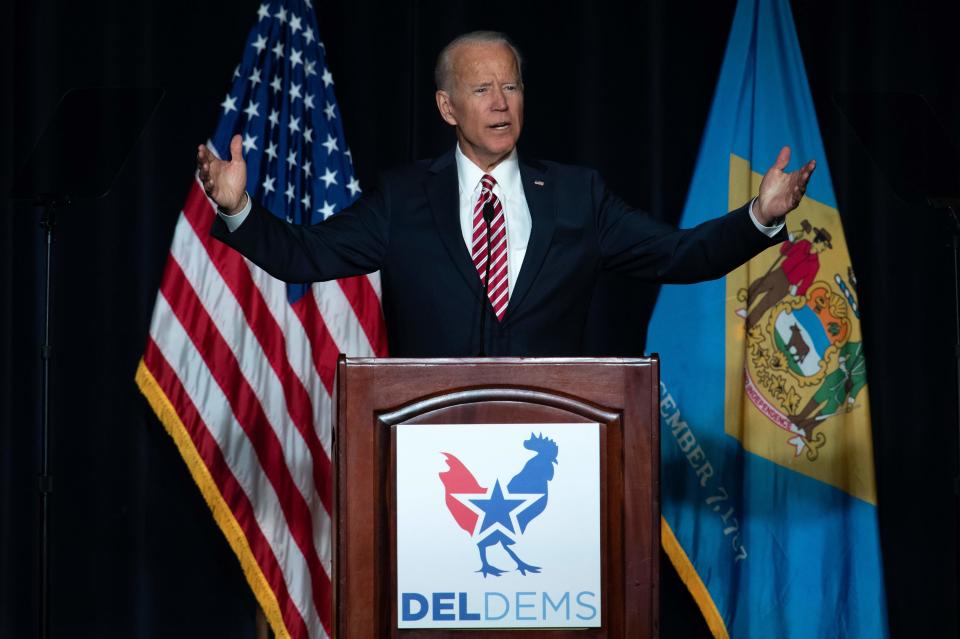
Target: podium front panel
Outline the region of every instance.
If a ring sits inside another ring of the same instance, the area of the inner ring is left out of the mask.
[[[532,429],[525,447],[538,447],[537,424],[593,428],[599,437],[600,626],[495,630],[496,637],[646,637],[658,635],[659,528],[658,477],[658,368],[656,359],[544,359],[389,360],[342,358],[336,383],[334,538],[334,631],[338,637],[490,637],[489,628],[398,628],[396,482],[397,429],[421,425],[435,428],[474,424],[499,425],[522,424]],[[444,592],[444,618],[456,609],[477,617],[477,604]],[[416,599],[404,612],[435,603]],[[496,593],[496,575],[481,577]],[[579,611],[589,617],[589,599]]]

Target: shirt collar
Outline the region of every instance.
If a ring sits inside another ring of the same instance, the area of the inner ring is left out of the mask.
[[[455,152],[455,157],[457,166],[459,187],[461,193],[473,193],[479,185],[481,178],[486,173],[463,153],[458,142]],[[490,173],[494,178],[504,194],[513,193],[520,179],[518,158],[516,148],[514,148],[509,155],[494,168]]]

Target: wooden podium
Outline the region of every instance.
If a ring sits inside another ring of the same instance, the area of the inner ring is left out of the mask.
[[[504,638],[625,638],[658,637],[659,534],[659,371],[657,359],[535,359],[513,358],[457,359],[360,359],[340,357],[335,390],[334,452],[334,533],[333,537],[334,637],[354,639],[470,637],[493,636]],[[601,628],[476,630],[464,629],[397,629],[395,442],[397,426],[408,424],[472,424],[599,423],[600,449],[600,522]]]

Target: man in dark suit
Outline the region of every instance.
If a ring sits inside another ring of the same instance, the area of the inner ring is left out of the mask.
[[[613,269],[644,280],[677,283],[717,278],[785,237],[781,218],[798,205],[814,167],[813,161],[793,173],[784,173],[790,150],[785,147],[762,181],[758,198],[737,210],[687,231],[671,228],[632,208],[608,191],[596,171],[517,157],[516,146],[523,124],[523,89],[520,54],[502,33],[478,32],[456,38],[438,57],[436,102],[441,115],[456,130],[458,145],[447,155],[384,173],[376,189],[345,210],[316,226],[288,225],[253,202],[245,192],[246,175],[239,135],[231,142],[231,161],[218,160],[202,145],[197,155],[200,180],[221,211],[212,233],[278,278],[294,283],[327,280],[380,270],[391,355],[398,356],[470,356],[482,351],[487,355],[582,356],[586,314],[600,269]]]

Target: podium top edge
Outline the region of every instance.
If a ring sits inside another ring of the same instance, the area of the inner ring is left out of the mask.
[[[650,356],[622,358],[618,357],[475,357],[457,358],[395,358],[353,357],[341,355],[341,359],[349,366],[385,365],[396,366],[424,366],[469,365],[495,365],[529,363],[556,365],[581,365],[585,364],[598,365],[612,365],[645,366],[659,360],[658,355],[654,354]]]

